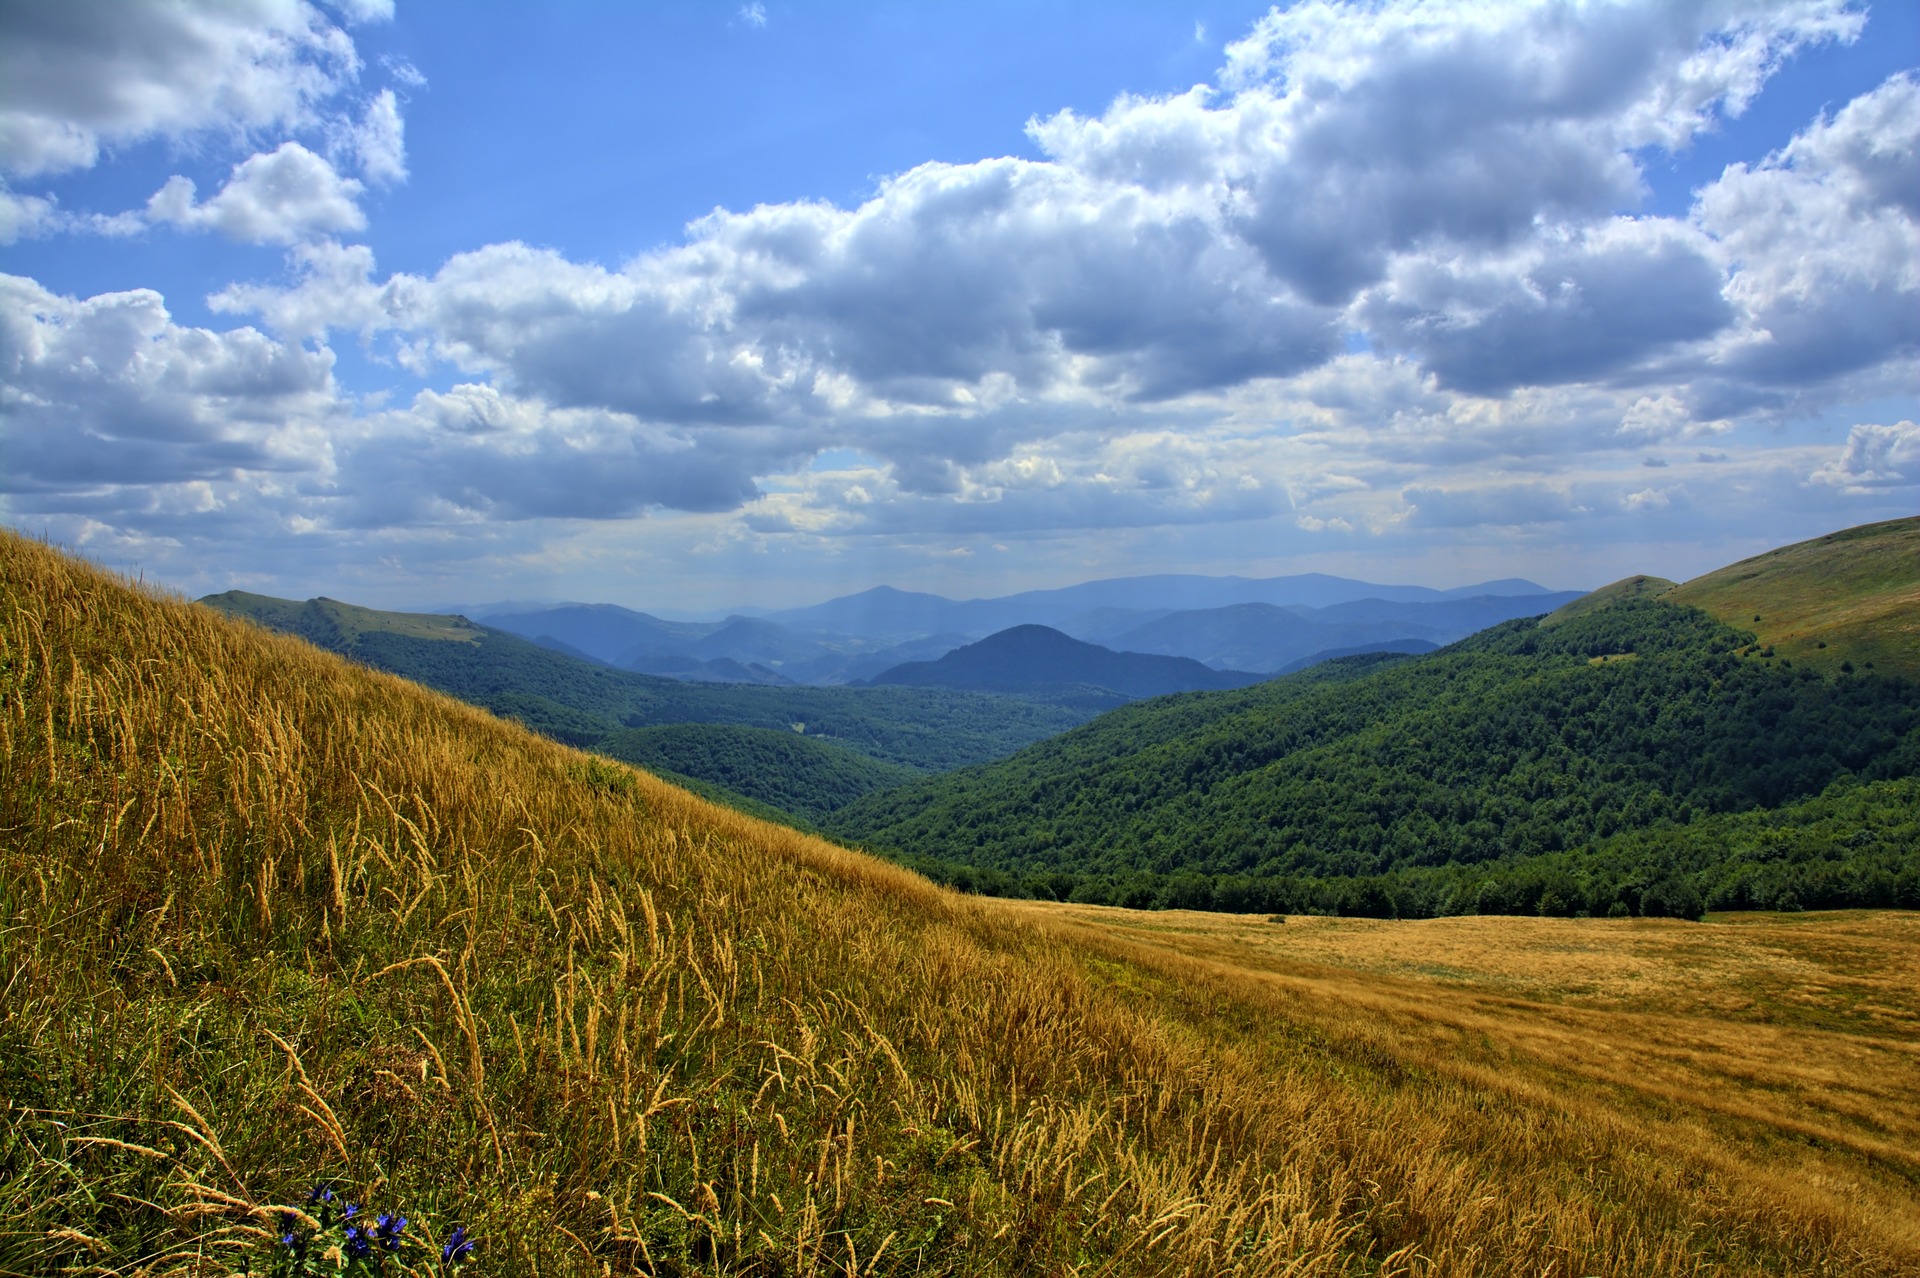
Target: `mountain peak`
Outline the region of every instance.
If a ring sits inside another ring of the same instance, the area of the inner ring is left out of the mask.
[[[1105,692],[1122,701],[1195,690],[1232,688],[1259,681],[1262,676],[1244,672],[1216,671],[1191,658],[1116,651],[1076,639],[1052,627],[1029,623],[1012,627],[955,650],[935,661],[906,663],[886,671],[869,681],[874,685],[932,686],[1033,695],[1058,695],[1087,690]]]

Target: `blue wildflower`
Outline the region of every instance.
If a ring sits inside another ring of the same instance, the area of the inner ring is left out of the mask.
[[[378,1219],[375,1232],[382,1246],[389,1251],[398,1251],[402,1244],[402,1234],[408,1222],[404,1215],[382,1214]]]
[[[350,1259],[363,1259],[371,1255],[371,1245],[367,1232],[359,1227],[350,1227],[346,1230],[344,1242],[344,1252]]]
[[[309,1207],[317,1207],[320,1227],[323,1231],[332,1226],[332,1205],[334,1201],[334,1194],[330,1187],[323,1183],[316,1183],[311,1190],[307,1201]]]
[[[474,1244],[468,1239],[464,1225],[456,1225],[447,1242],[443,1245],[442,1254],[443,1263],[451,1264],[463,1262],[470,1257]]]

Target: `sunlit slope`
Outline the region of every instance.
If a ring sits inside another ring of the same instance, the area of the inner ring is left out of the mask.
[[[1852,528],[1759,555],[1682,584],[1665,596],[1671,602],[1699,607],[1732,626],[1751,631],[1779,656],[1829,672],[1843,664],[1920,676],[1920,516]]]
[[[861,856],[714,808],[622,766],[582,755],[439,696],[191,606],[153,599],[32,543],[0,533],[0,1150],[0,1272],[261,1272],[271,1216],[255,1209],[327,1176],[405,1210],[430,1237],[464,1222],[486,1274],[1446,1274],[1910,1271],[1916,1253],[1846,1182],[1784,1183],[1664,1125],[1569,1111],[1526,1081],[1410,1068],[1363,1032],[1290,1020],[1284,1004],[1203,980],[1176,983]]]
[[[299,602],[235,590],[205,597],[198,602],[230,616],[250,618],[279,631],[295,634],[330,648],[353,643],[368,635],[391,634],[421,639],[476,644],[487,634],[486,629],[460,616],[385,611],[366,608],[321,597]]]
[[[1905,911],[1745,913],[1717,917],[1705,925],[1667,920],[1460,917],[1412,922],[1294,916],[1280,923],[1258,916],[1028,902],[1015,906],[1088,944],[1159,969],[1171,979],[1203,979],[1284,1005],[1289,1019],[1344,1036],[1364,1026],[1381,1050],[1409,1068],[1463,1076],[1492,1073],[1551,1091],[1574,1112],[1614,1111],[1642,1121],[1649,1148],[1658,1147],[1666,1123],[1702,1133],[1755,1179],[1848,1184],[1890,1236],[1920,1238],[1920,1059],[1912,1033],[1920,1018],[1920,913]]]

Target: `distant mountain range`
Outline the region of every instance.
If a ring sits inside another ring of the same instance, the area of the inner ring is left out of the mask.
[[[959,648],[1019,626],[1046,626],[1074,639],[1120,651],[1190,659],[1220,670],[1272,675],[1303,667],[1328,656],[1361,651],[1425,652],[1507,619],[1546,614],[1578,597],[1580,592],[1551,591],[1525,580],[1508,579],[1445,591],[1307,574],[1263,579],[1177,575],[1130,577],[966,602],[883,586],[804,608],[770,611],[743,609],[716,622],[671,621],[611,604],[469,607],[468,615],[546,647],[621,669],[684,680],[776,684],[846,684],[870,681],[899,665],[933,661]]]

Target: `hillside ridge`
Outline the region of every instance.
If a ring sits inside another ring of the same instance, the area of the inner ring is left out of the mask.
[[[1683,583],[1667,594],[1670,602],[1699,607],[1728,624],[1752,630],[1759,642],[1800,663],[1831,673],[1847,662],[1920,678],[1920,516],[1849,528],[1760,554]]]
[[[1408,917],[1471,913],[1697,915],[1705,909],[1920,904],[1920,834],[1910,810],[1920,778],[1920,685],[1895,662],[1866,658],[1888,608],[1920,581],[1920,556],[1887,558],[1888,539],[1912,536],[1904,525],[1865,529],[1749,561],[1739,579],[1765,577],[1775,597],[1814,597],[1840,617],[1826,616],[1824,665],[1798,659],[1679,600],[1682,589],[1650,576],[1628,578],[1535,621],[1510,621],[1424,657],[1338,661],[1252,688],[1129,706],[1008,758],[867,796],[834,813],[826,827],[968,889],[1115,904]],[[1748,836],[1765,817],[1791,836],[1757,846]],[[1844,844],[1829,841],[1851,819]]]

